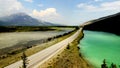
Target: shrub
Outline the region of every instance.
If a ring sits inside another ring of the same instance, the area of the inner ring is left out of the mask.
[[[67,48],[68,49],[70,49],[70,45],[68,43]]]

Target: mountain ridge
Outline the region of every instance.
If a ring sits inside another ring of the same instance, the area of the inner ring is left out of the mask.
[[[117,34],[115,35],[120,35],[119,28],[120,30],[120,12],[118,13],[104,17],[94,20],[90,21],[91,23],[92,24],[85,25],[83,29],[86,30],[99,31],[107,32]]]
[[[25,13],[15,13],[17,14],[8,15],[10,16],[5,16],[0,18],[0,26],[56,26],[59,24],[55,24],[48,22],[38,20],[30,16]]]

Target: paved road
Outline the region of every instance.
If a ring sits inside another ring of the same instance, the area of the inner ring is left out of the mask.
[[[54,44],[54,45],[39,52],[28,57],[29,63],[27,66],[27,68],[38,68],[38,66],[39,66],[46,61],[56,54],[62,49],[63,49],[70,43],[77,38],[82,29],[81,27],[76,33],[64,40],[56,44]],[[22,60],[19,61],[14,63],[10,65],[9,65],[6,67],[4,68],[18,68],[22,67]]]

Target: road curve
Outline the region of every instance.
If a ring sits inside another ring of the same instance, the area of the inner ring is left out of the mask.
[[[27,66],[27,68],[37,68],[43,63],[59,52],[59,51],[63,49],[70,43],[77,38],[82,29],[81,27],[78,31],[71,36],[64,40],[51,46],[52,47],[49,47],[39,52],[32,55],[27,58],[29,60],[28,64],[29,63]],[[3,68],[18,68],[22,67],[22,60],[18,61],[12,64],[5,67]]]

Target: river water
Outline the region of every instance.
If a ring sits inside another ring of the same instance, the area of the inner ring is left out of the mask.
[[[4,33],[0,33],[0,49],[13,46],[16,45],[26,44],[28,42],[35,41],[43,39],[48,39],[46,38],[53,37],[59,35],[61,35],[70,31],[72,30],[65,30],[63,31],[41,31],[27,32],[12,32]]]
[[[103,32],[89,31],[84,31],[84,38],[81,40],[79,45],[81,49],[80,50],[81,54],[82,53],[86,60],[88,60],[91,64],[95,66],[95,68],[100,68],[104,58],[105,60],[106,58],[106,62],[108,66],[108,68],[111,64],[112,63],[113,63],[117,65],[117,68],[120,68],[120,36],[119,36],[112,34]]]

